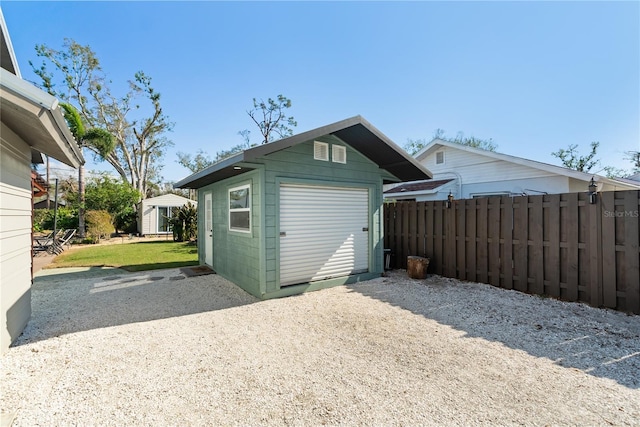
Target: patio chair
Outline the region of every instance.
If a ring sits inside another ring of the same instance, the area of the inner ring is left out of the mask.
[[[76,229],[65,229],[62,237],[54,239],[53,245],[49,246],[51,247],[47,249],[47,252],[55,254],[59,254],[64,251],[64,247],[66,244],[68,248],[71,244],[70,242],[76,232]]]
[[[33,249],[34,253],[47,251],[47,252],[51,253],[50,251],[53,247],[57,239],[61,238],[63,236],[64,230],[57,230],[56,233],[52,232],[45,236],[39,237],[34,237],[33,242]]]

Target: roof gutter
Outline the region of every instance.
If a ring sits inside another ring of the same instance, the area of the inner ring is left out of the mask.
[[[0,67],[0,86],[16,96],[42,109],[38,115],[38,120],[42,121],[42,114],[48,114],[57,131],[61,134],[60,141],[56,141],[56,145],[64,144],[66,149],[70,151],[71,156],[67,159],[69,163],[62,161],[65,159],[57,159],[76,168],[84,163],[84,158],[81,151],[69,129],[65,119],[60,108],[58,99],[27,82],[8,71]]]

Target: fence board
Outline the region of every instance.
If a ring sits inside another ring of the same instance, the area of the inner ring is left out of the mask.
[[[518,197],[484,198],[465,200],[455,200],[452,207],[447,208],[445,201],[385,203],[384,222],[385,231],[384,244],[395,255],[393,268],[406,268],[407,256],[415,254],[431,258],[430,271],[440,275],[478,281],[538,294],[546,294],[572,301],[582,300],[593,305],[640,313],[640,191],[599,193],[595,204],[590,204],[585,193]]]
[[[529,219],[529,239],[533,243],[529,248],[529,255],[531,262],[528,275],[532,276],[533,282],[529,291],[539,295],[544,294],[544,255],[543,232],[543,197],[532,197]]]
[[[456,220],[456,227],[457,275],[456,277],[462,280],[473,280],[467,270],[468,269],[467,258],[467,226],[466,228],[467,209],[469,209],[469,203],[474,200],[461,200],[455,204],[456,208],[456,212],[455,216]],[[473,231],[469,230],[469,235],[473,235]],[[468,258],[472,258],[470,254]]]
[[[472,281],[476,281],[476,265],[477,263],[475,237],[476,239],[476,199],[468,199],[465,204],[465,209],[462,213],[461,221],[465,223],[467,230],[464,235],[464,242],[465,246],[461,249],[466,255],[466,263],[465,267],[466,275],[465,279]]]
[[[579,280],[578,267],[579,263],[578,258],[579,228],[578,217],[578,193],[567,193],[567,200],[568,217],[567,226],[567,243],[566,288],[565,298],[570,301],[576,301],[578,298],[578,286]]]
[[[442,203],[436,201],[434,204],[435,227],[434,240],[434,255],[438,261],[436,265],[436,274],[444,274],[444,269],[445,261],[443,257],[444,253],[444,221],[443,214]]]
[[[425,243],[426,237],[426,214],[425,203],[419,203],[417,206],[417,256],[427,257],[426,247]]]
[[[407,206],[408,210],[408,235],[407,256],[414,256],[419,255],[417,251],[417,241],[418,237],[417,232],[417,206],[415,201],[410,201]]]
[[[601,236],[602,232],[601,221],[599,217],[601,214],[600,206],[597,204],[588,204],[589,222],[589,232],[588,249],[589,277],[588,284],[590,291],[590,304],[599,308],[603,303],[602,290],[602,270],[600,261],[602,256],[601,247],[602,243]]]
[[[615,308],[617,304],[617,283],[616,272],[615,223],[615,216],[607,215],[608,213],[615,214],[614,192],[605,192],[600,195],[604,217],[602,220],[602,241],[603,285],[603,306],[611,308]]]
[[[476,253],[476,264],[475,268],[476,274],[476,280],[477,280],[483,283],[488,283],[488,257],[487,246],[488,232],[487,227],[488,205],[488,198],[484,197],[476,199],[476,203],[477,209],[473,209],[476,213],[476,232],[477,238],[471,238],[474,243],[475,241]]]
[[[517,205],[517,209],[514,209],[514,272],[515,289],[524,292],[528,291],[528,278],[527,271],[528,261],[527,257],[528,245],[528,196],[521,196],[516,198],[514,205]]]
[[[513,270],[514,266],[513,259],[513,219],[514,213],[513,200],[514,199],[508,196],[503,196],[501,202],[502,238],[503,242],[502,247],[502,255],[504,268],[503,273],[503,283],[502,287],[509,289],[513,289]]]
[[[547,292],[551,297],[560,297],[561,293],[560,286],[560,201],[560,194],[549,195],[548,218],[548,224],[545,224],[545,228],[548,228],[548,255],[545,261],[545,266],[547,270],[547,277],[548,281]]]
[[[638,221],[638,192],[629,191],[624,194],[624,234],[625,238],[624,245],[625,270],[624,274],[625,280],[625,306],[626,310],[636,312],[640,311],[640,267],[639,258],[640,254],[639,247],[640,233]]]
[[[434,202],[426,202],[424,205],[426,212],[426,235],[425,239],[426,241],[425,256],[430,258],[430,264],[429,268],[431,271],[435,271],[435,266],[441,264],[441,260],[436,257],[434,250],[434,231],[435,227],[434,214],[435,211],[434,206]]]
[[[497,197],[493,197],[489,199],[489,222],[488,227],[489,243],[489,282],[494,286],[500,286],[500,273],[503,262],[500,257],[500,212],[501,198]]]

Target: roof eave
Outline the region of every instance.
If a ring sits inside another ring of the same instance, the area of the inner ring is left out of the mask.
[[[25,141],[29,146],[70,166],[76,168],[85,162],[81,151],[71,133],[55,98],[16,76],[5,69],[0,68],[0,98],[7,108],[2,115],[2,122]]]
[[[174,186],[178,188],[199,188],[229,176],[229,168],[240,162],[248,162],[291,147],[304,142],[313,140],[325,135],[334,135],[355,149],[399,181],[412,181],[432,178],[432,173],[403,150],[373,126],[361,116],[355,116],[350,118],[285,138],[274,142],[253,147],[235,156],[211,166],[178,182]],[[394,182],[386,178],[385,182]],[[384,163],[388,160],[392,163]]]
[[[216,173],[224,171],[234,167],[237,163],[244,162],[246,150],[245,152],[239,153],[216,163],[179,181],[174,184],[174,188],[198,188],[216,182],[215,177]]]

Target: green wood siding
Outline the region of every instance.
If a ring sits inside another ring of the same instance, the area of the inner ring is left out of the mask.
[[[315,160],[313,156],[313,141],[309,141],[255,160],[251,164],[256,170],[200,188],[198,204],[204,210],[204,192],[213,191],[213,266],[216,272],[255,296],[262,298],[276,297],[368,278],[379,276],[383,271],[382,224],[381,220],[382,200],[382,179],[390,175],[368,159],[335,136],[326,136],[315,140],[345,146],[347,150],[347,164]],[[308,285],[299,285],[281,289],[279,283],[279,192],[281,182],[316,185],[359,187],[369,189],[370,235],[370,248],[369,273],[356,277],[329,280]],[[248,234],[228,231],[228,189],[246,183],[251,183],[252,205],[252,232]],[[199,215],[199,241],[205,242],[204,215]],[[201,250],[200,262],[204,263],[203,254]]]
[[[261,262],[262,218],[261,174],[259,170],[246,173],[199,189],[199,204],[204,210],[204,192],[212,191],[213,207],[213,268],[217,273],[233,282],[251,294],[259,296],[262,277],[261,271],[263,267]],[[251,233],[229,231],[228,189],[245,184],[251,184]],[[199,242],[207,238],[204,228],[204,214],[198,218]],[[204,251],[200,250],[200,263],[204,264]]]
[[[366,158],[336,137],[326,136],[316,140],[347,147],[347,164],[341,164],[313,159],[313,141],[309,141],[270,155],[261,159],[265,167],[265,230],[266,290],[267,294],[280,292],[279,279],[279,187],[282,182],[316,185],[344,186],[368,188],[370,193],[370,204],[369,209],[372,216],[370,223],[370,272],[379,274],[383,272],[380,221],[382,198],[382,172],[377,165]]]

